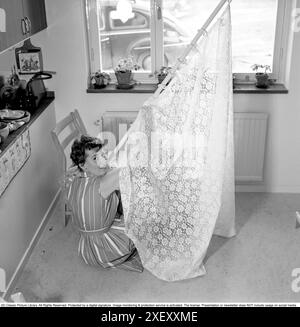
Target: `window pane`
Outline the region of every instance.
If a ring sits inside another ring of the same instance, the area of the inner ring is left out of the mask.
[[[277,0],[235,0],[231,3],[232,13],[233,51],[233,71],[236,73],[253,73],[251,66],[256,63],[273,66],[273,61],[277,12]],[[164,0],[164,9],[163,13],[164,23],[164,51],[165,65],[174,65],[176,60],[182,53],[186,45],[194,36],[204,23],[220,0]]]
[[[123,23],[120,19],[113,19],[112,11],[111,13],[110,11],[110,20],[112,29],[130,29],[143,28],[147,27],[147,19],[145,16],[138,12],[134,11],[134,17],[130,19]]]
[[[119,59],[127,57],[133,57],[134,62],[138,64],[142,67],[139,71],[147,70],[151,71],[151,59],[150,52],[151,44],[150,27],[151,23],[150,10],[150,1],[127,1],[126,5],[129,5],[129,10],[118,9],[118,1],[114,0],[98,0],[100,11],[98,14],[103,16],[104,21],[102,24],[105,28],[100,30],[102,70],[112,70],[117,66]]]

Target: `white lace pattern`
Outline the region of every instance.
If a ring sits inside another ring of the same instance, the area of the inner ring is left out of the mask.
[[[141,109],[135,123],[135,133],[125,146],[130,158],[120,174],[120,186],[124,211],[126,233],[134,242],[139,252],[144,267],[160,279],[172,281],[196,277],[205,274],[203,261],[213,233],[226,237],[235,236],[233,133],[231,38],[231,30],[230,7],[228,6],[222,15],[208,31],[207,35],[200,41],[198,47],[200,51],[192,54],[181,67],[166,88],[157,98],[151,97]],[[193,143],[194,154],[186,160],[184,148]],[[183,147],[179,147],[182,140]]]

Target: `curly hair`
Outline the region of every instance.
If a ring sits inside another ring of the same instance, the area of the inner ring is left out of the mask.
[[[82,135],[80,139],[81,140],[75,140],[71,148],[71,152],[70,157],[74,165],[78,167],[81,172],[82,170],[81,165],[84,165],[86,158],[86,150],[89,150],[97,148],[101,149],[103,145],[99,139],[85,135]]]

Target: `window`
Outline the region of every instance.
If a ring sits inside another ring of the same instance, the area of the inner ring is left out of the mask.
[[[161,66],[173,66],[184,50],[212,12],[220,0],[86,0],[87,16],[91,66],[91,73],[99,69],[106,71],[112,71],[120,58],[131,56],[142,68],[136,73],[135,78],[143,82],[154,82],[153,72],[158,71]],[[291,12],[293,8],[293,1],[287,0],[233,0],[231,4],[232,12],[233,71],[240,80],[252,80],[254,76],[251,66],[255,64],[269,65],[272,69],[271,77],[280,82],[284,81],[287,56],[287,50]]]
[[[125,30],[146,28],[147,26],[147,18],[143,15],[137,11],[133,11],[133,18],[128,19],[127,21],[123,22],[119,19],[115,19],[113,16],[113,11],[110,11],[110,25],[112,30]]]

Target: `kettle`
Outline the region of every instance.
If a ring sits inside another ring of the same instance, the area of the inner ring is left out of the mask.
[[[36,73],[28,82],[26,86],[26,106],[27,110],[36,109],[38,106],[41,100],[45,97],[46,93],[46,89],[43,80],[47,80],[52,78],[52,74],[48,72],[44,72],[43,71]]]

